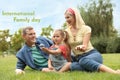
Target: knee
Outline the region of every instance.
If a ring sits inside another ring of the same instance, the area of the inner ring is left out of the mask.
[[[90,59],[83,57],[85,58],[80,59],[79,62],[80,65],[83,66],[87,65],[89,63]]]
[[[69,62],[66,64],[70,66],[71,64],[71,62]]]

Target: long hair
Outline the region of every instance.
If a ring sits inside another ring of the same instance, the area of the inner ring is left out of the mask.
[[[61,29],[57,29],[57,30],[54,31],[59,31],[61,36],[64,38],[64,44],[66,45],[67,49],[67,55],[66,53],[67,57],[66,58],[69,63],[71,60],[71,48],[68,42],[69,37],[68,32]]]
[[[82,18],[79,11],[78,10],[74,8],[70,8],[72,11],[74,11],[73,17],[74,15],[75,17],[75,19],[76,23],[75,23],[77,28],[80,29],[81,26],[85,25],[85,23]],[[68,11],[70,11],[68,10],[70,9],[68,8],[65,13]],[[68,23],[67,26],[69,26]]]
[[[67,32],[61,29],[58,29],[54,31],[57,32],[57,31],[61,33],[60,34],[63,38],[64,39],[64,43],[68,43],[68,39],[69,37]]]

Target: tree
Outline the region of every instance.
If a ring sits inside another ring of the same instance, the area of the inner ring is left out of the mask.
[[[113,24],[113,16],[112,14],[113,10],[113,6],[111,2],[109,1],[111,0],[91,0],[87,3],[90,3],[86,5],[80,8],[81,7],[77,7],[80,9],[81,13],[81,14],[83,17],[83,18],[87,25],[91,26],[92,30],[92,36],[102,36],[100,35],[107,37],[114,36],[112,35],[117,35],[117,31],[114,29]]]
[[[50,39],[51,35],[51,32],[53,32],[53,30],[50,24],[48,27],[46,27],[42,28],[42,33],[39,35],[44,36],[45,36]]]
[[[67,24],[65,22],[62,26],[62,28],[64,31],[67,27]]]
[[[13,50],[18,51],[22,46],[24,42],[24,40],[22,38],[21,33],[21,29],[17,30],[19,31],[16,31],[14,35],[12,36],[11,41],[11,45],[13,49]]]
[[[3,51],[7,51],[10,47],[10,41],[7,39],[10,39],[11,35],[9,34],[9,30],[8,29],[6,30],[0,30],[0,51],[5,52]]]

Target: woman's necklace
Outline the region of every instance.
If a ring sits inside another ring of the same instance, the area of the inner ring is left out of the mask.
[[[75,28],[71,28],[72,36],[73,36],[73,40],[76,41],[76,36],[78,31],[79,30]]]
[[[74,41],[76,41],[76,35],[74,35],[73,38]]]

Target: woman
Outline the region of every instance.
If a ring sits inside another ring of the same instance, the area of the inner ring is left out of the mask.
[[[116,74],[120,74],[120,70],[114,70],[102,64],[103,60],[101,54],[95,49],[94,48],[91,43],[90,41],[91,33],[91,28],[89,26],[85,25],[85,24],[80,14],[76,9],[70,8],[68,9],[67,9],[65,13],[65,17],[67,25],[67,27],[66,31],[68,32],[69,36],[69,43],[73,53],[72,56],[73,62],[70,66],[70,69],[73,70],[88,71],[92,72],[97,71],[107,72]]]

